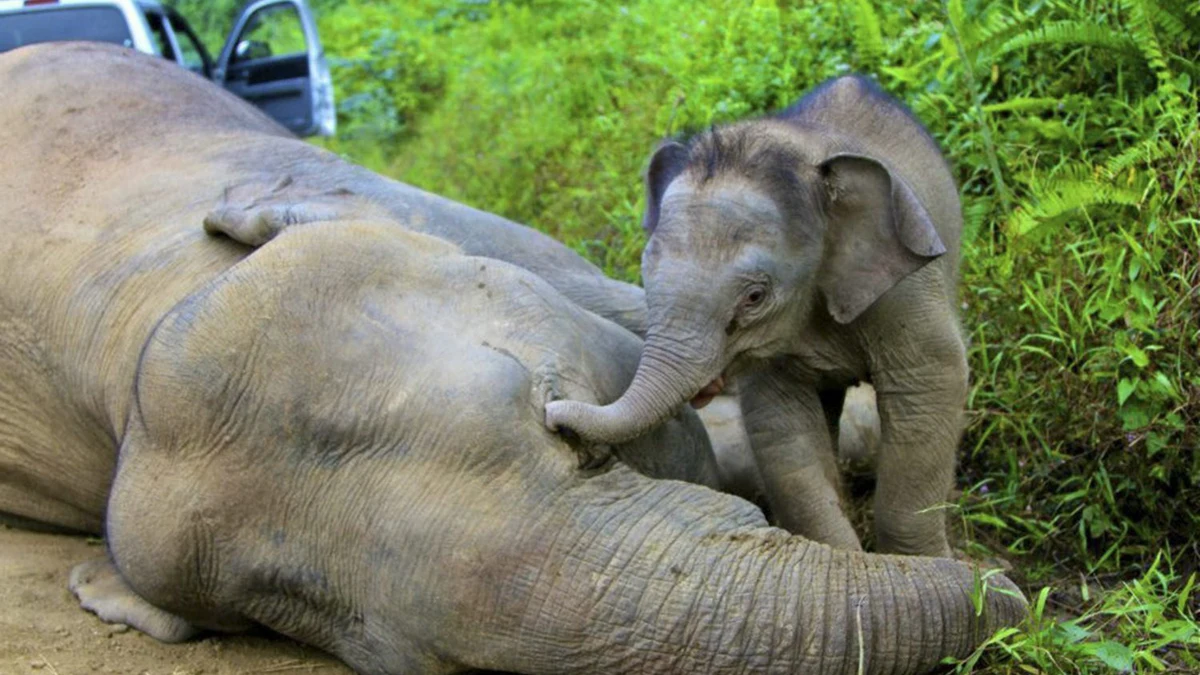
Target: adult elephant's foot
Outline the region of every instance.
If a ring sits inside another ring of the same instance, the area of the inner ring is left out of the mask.
[[[70,574],[69,589],[79,600],[82,607],[94,613],[105,622],[127,624],[163,642],[180,642],[191,638],[198,632],[196,628],[181,618],[153,606],[136,594],[128,585],[107,556],[88,561],[76,566]]]

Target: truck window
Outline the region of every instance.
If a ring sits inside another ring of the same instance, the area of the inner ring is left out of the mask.
[[[59,8],[0,14],[0,53],[30,44],[55,41],[84,40],[113,43],[133,47],[132,36],[122,12],[114,7],[59,7]]]
[[[175,61],[179,61],[173,46],[171,37],[166,26],[166,20],[164,16],[156,12],[146,12],[145,16],[148,24],[151,30],[152,40],[157,54],[169,60]]]
[[[292,5],[276,5],[256,12],[240,36],[241,41],[231,60],[234,63],[263,58],[305,55],[307,50],[306,38],[300,18]]]
[[[168,10],[168,20],[177,40],[182,57],[184,65],[191,70],[206,77],[210,77],[211,64],[209,57],[202,44],[185,20],[175,12]]]

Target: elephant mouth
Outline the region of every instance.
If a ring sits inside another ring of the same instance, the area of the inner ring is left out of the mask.
[[[726,383],[724,374],[721,374],[700,390],[695,396],[690,399],[690,403],[693,408],[698,410],[703,408],[709,404],[715,397],[722,393]]]

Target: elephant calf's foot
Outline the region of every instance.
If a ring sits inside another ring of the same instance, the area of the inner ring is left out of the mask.
[[[191,638],[198,632],[196,628],[181,618],[153,606],[136,594],[128,585],[108,557],[102,557],[82,563],[72,570],[69,581],[69,589],[75,594],[83,608],[93,612],[105,622],[127,624],[163,642],[180,642]]]
[[[947,537],[945,519],[940,506],[931,507],[923,512],[911,513],[906,512],[896,513],[880,508],[877,503],[875,510],[875,534],[877,551],[884,553],[948,558],[953,556]]]

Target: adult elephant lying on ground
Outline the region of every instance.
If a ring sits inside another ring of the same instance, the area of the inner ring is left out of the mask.
[[[77,567],[70,582],[86,608],[172,641],[202,630],[237,631],[259,624],[329,650],[362,673],[445,673],[484,668],[530,673],[912,673],[971,650],[990,630],[1019,620],[1025,604],[1005,578],[992,576],[978,615],[971,597],[979,583],[971,567],[950,560],[901,558],[835,551],[769,527],[751,504],[698,485],[646,477],[617,462],[585,473],[568,443],[543,427],[544,403],[552,395],[611,400],[627,386],[638,361],[640,339],[577,305],[561,271],[521,267],[517,242],[538,240],[517,226],[370,175],[285,135],[249,107],[170,64],[109,47],[52,45],[18,50],[0,58],[0,147],[0,252],[0,513],[107,536],[109,557]],[[684,412],[615,455],[658,458],[640,467],[647,474],[707,481],[712,457],[693,413]],[[292,217],[271,195],[304,189],[320,197],[300,221],[257,250],[202,233],[201,219],[257,190],[241,209]],[[585,272],[587,264],[548,244],[545,250]]]

